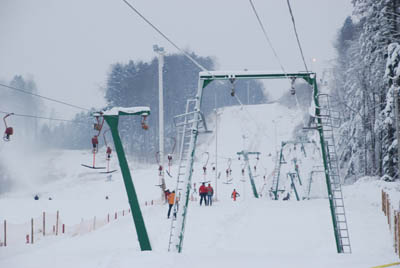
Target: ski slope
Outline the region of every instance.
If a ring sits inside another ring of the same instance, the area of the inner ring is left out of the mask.
[[[130,161],[131,171],[153,250],[149,252],[140,252],[131,214],[127,215],[91,232],[76,236],[67,235],[51,236],[41,239],[32,245],[17,242],[6,247],[0,247],[0,267],[32,268],[61,267],[105,267],[219,267],[368,267],[398,261],[392,246],[392,239],[380,206],[380,188],[389,186],[369,177],[353,185],[344,187],[345,202],[353,253],[349,255],[337,255],[330,215],[328,200],[323,198],[299,201],[272,201],[266,196],[256,200],[253,196],[247,174],[243,178],[241,171],[243,160],[238,160],[236,152],[245,150],[262,152],[258,164],[254,157],[249,160],[252,168],[256,163],[255,182],[258,190],[265,183],[263,176],[272,172],[276,150],[281,141],[292,140],[292,130],[300,121],[299,111],[288,109],[277,104],[247,106],[245,110],[238,107],[221,108],[218,120],[218,133],[202,134],[199,138],[193,179],[197,188],[202,181],[211,181],[219,200],[210,207],[199,206],[198,201],[190,201],[183,250],[182,254],[167,253],[170,223],[167,217],[167,206],[156,203],[152,206],[144,206],[145,202],[160,200],[161,193],[158,185],[158,171],[155,165],[139,165]],[[110,180],[103,174],[81,167],[81,163],[91,163],[91,152],[75,151],[56,151],[37,156],[38,160],[49,163],[42,173],[35,174],[35,183],[24,184],[14,191],[0,196],[0,223],[4,220],[15,223],[27,224],[30,218],[39,216],[43,211],[54,214],[59,209],[62,221],[69,225],[77,224],[84,219],[100,218],[109,213],[129,207],[121,175],[115,172]],[[211,165],[215,160],[215,138],[218,134],[218,174],[212,171]],[[234,203],[229,196],[235,187],[242,196]],[[225,173],[230,157],[232,173],[229,185]],[[206,175],[203,174],[205,151],[210,153]],[[166,177],[167,188],[174,189],[174,178]],[[111,162],[112,169],[119,167],[115,155]],[[308,165],[319,159],[316,151]],[[23,173],[19,171],[14,174],[18,179],[28,172]],[[210,116],[210,127],[216,126],[214,119]],[[39,194],[40,200],[33,201],[34,194]],[[99,155],[98,165],[105,164]],[[176,166],[171,169],[174,176]],[[288,159],[294,156],[288,152]],[[220,171],[220,178],[214,183]]]

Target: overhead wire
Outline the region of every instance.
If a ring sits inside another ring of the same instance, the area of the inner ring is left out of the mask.
[[[287,0],[287,3],[288,7],[292,22],[297,42],[301,55],[306,71],[308,72],[308,68],[306,63],[304,55],[299,38],[297,31],[296,26],[295,20],[289,0]]]
[[[273,53],[276,59],[285,75],[287,76],[287,73],[281,62],[281,61],[276,51],[273,46],[271,41],[260,18],[256,9],[252,1],[253,0],[249,0],[249,2],[256,17],[259,24],[261,28],[265,38]]]
[[[14,113],[2,111],[0,109],[0,113],[5,114],[10,114],[14,116],[24,117],[31,118],[40,119],[56,121],[68,122],[75,123],[83,124],[87,124],[87,122],[77,121],[65,119],[54,118],[38,116],[24,114]]]
[[[0,86],[6,88],[16,91],[26,94],[34,96],[40,98],[57,103],[65,105],[71,107],[87,111],[91,111],[89,109],[75,105],[62,101],[58,100],[34,93],[18,88],[0,83]]]
[[[285,77],[289,79],[288,75],[285,69],[282,64],[280,59],[276,51],[273,46],[271,41],[259,16],[254,4],[253,4],[252,0],[249,0],[249,2],[255,15],[264,35],[264,36],[266,40],[281,68],[285,76]],[[294,27],[297,39],[300,49],[302,55],[303,61],[306,67],[307,72],[309,71],[308,70],[304,60],[304,58],[295,26],[293,13],[292,13],[290,5],[289,0],[286,1],[288,1],[289,9],[291,14]],[[297,108],[301,111],[301,108],[296,94],[295,93],[295,99]],[[302,117],[303,125],[305,125],[304,117],[303,119]]]
[[[305,69],[307,73],[309,72],[305,59],[304,55],[300,41],[297,31],[297,29],[294,16],[293,13],[289,0],[287,0],[287,3],[293,27],[297,42],[298,46],[302,59]],[[300,105],[296,94],[295,96],[296,104],[300,110]],[[306,125],[306,124],[303,116],[303,124]]]
[[[157,32],[173,46],[182,53],[190,60],[199,68],[203,71],[209,72],[208,70],[192,57],[187,52],[182,49],[177,45],[168,37],[158,28],[152,23],[143,15],[131,4],[126,0],[123,0],[123,2],[127,5],[138,15],[150,26]]]

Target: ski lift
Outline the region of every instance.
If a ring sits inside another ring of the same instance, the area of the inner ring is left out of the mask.
[[[97,154],[98,150],[98,143],[99,145],[98,137],[101,133],[102,128],[104,124],[104,118],[102,115],[104,114],[101,112],[99,112],[94,114],[95,120],[96,118],[96,122],[94,125],[94,130],[98,131],[97,135],[94,135],[91,140],[92,144],[93,162],[92,166],[81,164],[84,168],[85,167],[93,169],[104,169],[107,167],[96,167],[95,164],[95,155]]]
[[[170,138],[174,141],[174,143],[170,154],[167,155],[168,163],[168,170],[166,170],[166,173],[169,175],[167,176],[173,177],[170,174],[170,167],[172,166],[172,162],[173,158],[172,156],[174,153],[176,145],[176,139],[173,137]]]
[[[209,152],[204,152],[203,155],[207,155],[207,157],[205,162],[203,166],[203,173],[204,177],[205,177],[207,169],[207,165],[209,160]]]
[[[212,162],[211,165],[213,173],[216,169],[215,168],[215,162]]]
[[[10,141],[10,136],[13,135],[13,129],[12,127],[8,127],[6,122],[6,118],[14,114],[15,113],[10,113],[6,115],[3,118],[3,119],[5,126],[5,131],[3,136],[3,140],[7,142]]]
[[[93,148],[92,151],[93,149],[93,153],[97,153],[98,151],[98,136],[96,135],[94,136],[93,136],[91,140]]]
[[[94,130],[97,130],[98,131],[98,135],[96,136],[100,135],[100,133],[104,124],[104,117],[101,115],[104,113],[100,112],[99,113],[95,113],[95,117],[96,121],[94,124]],[[101,116],[101,120],[100,118]]]
[[[106,155],[107,167],[107,171],[105,172],[101,172],[99,173],[107,174],[112,173],[118,170],[109,170],[109,163],[111,159],[112,149],[108,144],[106,138],[106,133],[111,130],[109,129],[105,131],[104,130],[103,135],[104,143],[106,147]]]
[[[159,176],[162,176],[162,172],[163,168],[161,164],[160,163],[160,153],[158,150],[155,154],[156,161],[159,167],[158,166]]]
[[[231,178],[230,177],[232,173],[232,171],[231,167],[232,161],[230,157],[228,160],[228,166],[226,170],[226,182],[222,182],[225,184],[231,184],[233,179]]]
[[[254,170],[256,173],[258,163],[260,158],[259,157],[258,153],[256,159],[256,164],[254,166]]]
[[[229,75],[229,78],[228,78],[230,82],[232,87],[231,88],[231,96],[234,97],[235,95],[235,89],[234,84],[236,80],[234,75]]]
[[[141,123],[142,129],[147,130],[148,130],[149,127],[148,126],[146,123],[147,115],[142,115],[142,119]]]
[[[294,78],[291,78],[291,87],[290,91],[291,95],[295,95],[296,91],[295,90],[295,82],[296,78],[292,77]]]

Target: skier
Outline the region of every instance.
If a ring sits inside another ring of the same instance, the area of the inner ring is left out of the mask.
[[[207,201],[210,207],[212,205],[213,189],[211,186],[211,184],[208,184],[207,191]]]
[[[202,204],[202,202],[203,198],[206,206],[208,205],[208,204],[206,196],[207,196],[207,187],[206,187],[204,182],[203,182],[199,189],[200,201],[200,207]]]
[[[236,198],[241,196],[239,194],[235,189],[234,189],[231,195],[231,198],[233,198],[233,201],[236,201]]]
[[[175,202],[175,191],[172,191],[172,193],[169,193],[168,198],[169,209],[168,210],[168,214],[167,218],[169,219],[171,210]]]

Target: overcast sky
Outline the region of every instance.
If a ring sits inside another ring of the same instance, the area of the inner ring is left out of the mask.
[[[169,54],[178,52],[135,14],[120,0],[0,0],[0,80],[8,81],[16,74],[33,77],[37,84],[41,94],[85,107],[101,106],[104,102],[101,90],[105,85],[106,77],[112,63],[133,60],[149,60],[155,56],[151,45],[156,44],[164,47]],[[263,36],[248,0],[204,0],[200,1],[182,0],[156,0],[136,1],[129,1],[177,44],[202,56],[212,56],[216,58],[219,69],[234,70],[252,69],[257,70],[279,70],[279,66]],[[308,65],[320,74],[335,55],[332,44],[338,29],[343,23],[346,16],[351,15],[351,0],[291,0],[299,34]],[[285,68],[290,71],[304,70],[294,35],[288,10],[286,0],[253,0],[271,40]],[[58,116],[70,117],[76,110],[58,106],[52,106],[56,111]],[[312,65],[311,58],[316,58],[317,62]]]

